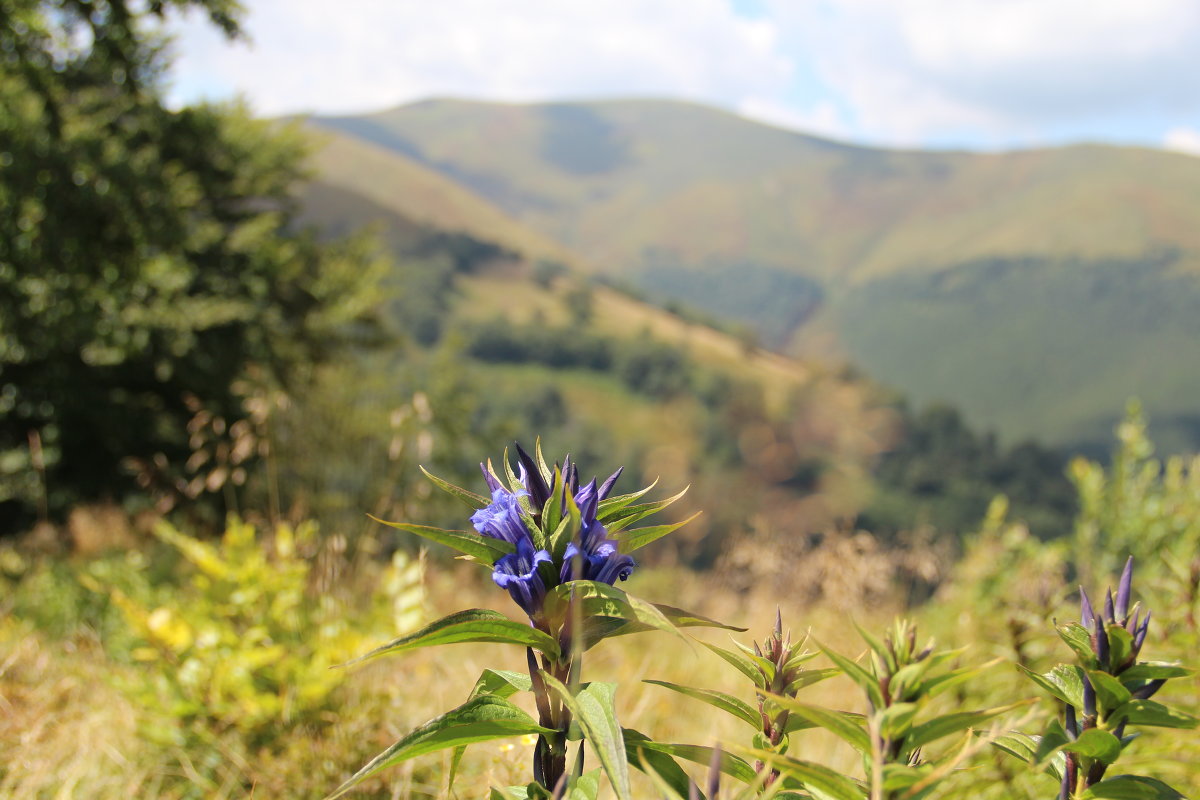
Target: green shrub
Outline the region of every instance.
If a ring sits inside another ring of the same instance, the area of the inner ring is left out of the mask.
[[[398,553],[376,599],[372,614],[352,616],[333,593],[312,594],[316,524],[277,525],[266,548],[250,524],[231,518],[219,543],[211,544],[189,536],[162,522],[155,529],[155,535],[183,555],[192,574],[176,591],[160,594],[145,587],[106,587],[136,640],[128,655],[154,672],[151,680],[133,689],[148,704],[164,708],[183,723],[210,723],[219,729],[237,728],[252,742],[265,742],[297,723],[315,720],[329,705],[342,673],[330,669],[361,650],[369,637],[381,631],[408,630],[418,624],[422,564]]]

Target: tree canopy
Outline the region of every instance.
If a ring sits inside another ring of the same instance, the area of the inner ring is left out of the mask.
[[[168,12],[197,8],[232,37],[238,35],[238,4],[225,0],[129,3],[124,0],[0,0],[0,378],[0,513],[0,530],[39,506],[53,514],[82,499],[122,497],[134,487],[134,468],[175,485],[189,453],[189,424],[201,407],[231,425],[246,415],[239,388],[247,377],[287,387],[313,362],[331,358],[357,338],[373,335],[378,282],[385,267],[370,242],[359,237],[325,244],[295,224],[292,189],[304,173],[305,141],[294,128],[254,119],[241,107],[205,105],[174,110],[164,104],[162,82],[168,62],[160,21]]]

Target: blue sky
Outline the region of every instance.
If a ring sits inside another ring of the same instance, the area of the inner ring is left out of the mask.
[[[892,147],[958,147],[993,150],[1083,141],[1134,143],[1200,153],[1200,0],[437,0],[246,0],[248,43],[227,43],[196,15],[175,24],[177,61],[170,95],[176,103],[242,96],[261,114],[364,112],[439,95],[518,102],[601,97],[671,97],[708,103],[781,126],[855,142]]]

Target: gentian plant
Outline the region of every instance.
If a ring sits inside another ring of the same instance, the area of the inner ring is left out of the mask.
[[[954,770],[981,747],[968,735],[963,736],[964,746],[937,755],[928,752],[928,746],[948,736],[965,732],[1024,703],[976,710],[929,714],[930,700],[971,679],[987,666],[948,668],[960,651],[935,651],[931,643],[918,649],[915,627],[900,620],[882,641],[859,629],[868,646],[865,665],[829,649],[811,651],[784,636],[779,616],[774,630],[764,644],[730,650],[708,646],[755,683],[757,709],[730,695],[658,683],[723,708],[758,729],[751,747],[727,746],[742,756],[726,755],[720,760],[721,769],[764,797],[812,798],[822,800],[919,800],[939,789]],[[791,734],[810,728],[823,728],[853,747],[862,759],[865,781],[852,778],[821,764],[794,756],[789,750],[798,750]],[[799,701],[797,692],[804,687],[839,673],[847,675],[865,694],[867,714],[835,710]],[[835,667],[809,670],[800,666],[823,651]],[[678,755],[685,755],[687,745],[658,746]]]
[[[531,784],[492,790],[494,798],[573,797],[594,798],[599,790],[599,771],[583,772],[585,740],[590,747],[618,798],[630,798],[628,765],[650,771],[687,793],[687,776],[669,755],[642,747],[649,737],[618,725],[614,708],[615,683],[582,682],[583,653],[602,639],[655,628],[679,636],[677,628],[689,626],[731,627],[679,609],[638,599],[616,586],[637,568],[631,553],[691,521],[634,528],[630,526],[677,501],[683,492],[662,501],[637,503],[652,487],[624,495],[612,494],[621,469],[599,484],[595,478],[581,485],[578,467],[568,457],[552,466],[544,460],[539,442],[533,457],[517,444],[515,469],[505,451],[502,478],[490,462],[480,465],[490,496],[477,494],[425,473],[434,483],[471,507],[471,530],[446,530],[399,522],[385,523],[458,550],[462,557],[490,568],[494,583],[509,594],[527,620],[521,623],[488,608],[460,611],[372,651],[353,662],[437,644],[480,642],[510,643],[525,648],[528,673],[485,669],[464,704],[420,726],[364,766],[330,797],[340,797],[365,778],[389,766],[426,753],[453,748],[450,784],[466,745],[491,739],[536,734]],[[522,692],[532,693],[537,719],[508,699]],[[572,759],[567,750],[575,739],[580,740]]]
[[[768,763],[771,758],[787,754],[792,731],[813,727],[811,722],[792,714],[781,702],[794,701],[801,689],[839,673],[836,668],[808,669],[803,666],[819,654],[805,648],[807,639],[792,643],[790,633],[784,634],[781,613],[777,612],[774,630],[761,645],[756,642],[749,646],[735,642],[736,649],[727,649],[705,642],[705,646],[750,679],[755,684],[755,705],[719,690],[690,687],[659,680],[646,681],[711,705],[736,717],[753,730],[750,749],[765,754],[751,762],[735,754],[704,746],[681,744],[654,743],[648,746],[675,756],[702,763],[709,758],[722,771],[739,780],[757,792],[774,793],[780,772]]]
[[[1109,776],[1109,770],[1137,736],[1134,727],[1195,728],[1198,718],[1151,699],[1169,679],[1191,675],[1191,671],[1175,664],[1139,660],[1149,629],[1151,615],[1148,610],[1143,614],[1140,602],[1131,606],[1133,562],[1132,556],[1126,562],[1115,597],[1109,588],[1101,612],[1096,611],[1085,589],[1080,588],[1081,622],[1057,626],[1058,634],[1077,656],[1075,664],[1060,664],[1043,675],[1021,667],[1032,680],[1060,703],[1061,717],[1054,719],[1040,736],[1016,733],[1002,738],[996,744],[1009,753],[1052,774],[1058,780],[1058,800],[1089,800],[1093,798],[1130,798],[1154,800],[1170,800],[1185,796],[1156,778],[1128,774]]]

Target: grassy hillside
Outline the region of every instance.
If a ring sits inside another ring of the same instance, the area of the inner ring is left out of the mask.
[[[1200,394],[1200,373],[1189,351],[1200,248],[1200,158],[1145,149],[1090,145],[998,154],[895,152],[848,146],[762,125],[716,110],[678,102],[640,101],[507,105],[431,100],[363,117],[318,119],[313,124],[353,136],[421,164],[492,204],[506,216],[578,253],[593,269],[756,327],[768,345],[792,352],[840,356],[919,399],[944,400],[963,407],[973,423],[996,428],[1010,440],[1030,436],[1076,446],[1099,442],[1130,394],[1141,395],[1158,424],[1157,437],[1170,448],[1200,446],[1189,398]],[[324,175],[344,175],[346,168],[335,153],[323,163]]]

